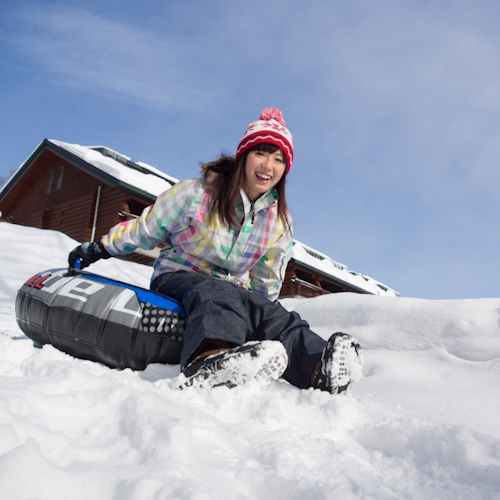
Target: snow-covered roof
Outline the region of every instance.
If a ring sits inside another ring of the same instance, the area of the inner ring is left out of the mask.
[[[101,146],[81,146],[77,144],[69,144],[64,142],[53,140],[47,142],[49,142],[79,158],[90,164],[121,182],[123,184],[127,184],[156,197],[176,183],[178,180],[161,172],[161,171],[142,162],[133,162],[127,157],[108,148]]]
[[[368,293],[376,295],[399,296],[399,293],[391,289],[385,285],[369,277],[350,270],[343,264],[338,263],[327,256],[295,240],[292,249],[292,259],[301,264],[327,277],[333,277],[338,281],[350,285],[350,286]]]

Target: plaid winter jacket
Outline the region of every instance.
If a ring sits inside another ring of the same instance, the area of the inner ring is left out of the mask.
[[[161,242],[165,245],[155,263],[152,281],[163,273],[184,270],[210,274],[265,295],[272,301],[278,298],[287,264],[291,255],[292,235],[278,219],[277,194],[274,189],[263,195],[252,205],[245,192],[241,189],[241,196],[236,203],[236,213],[242,224],[241,228],[228,228],[222,224],[217,216],[210,218],[208,213],[211,194],[211,188],[198,179],[180,182],[158,197],[154,205],[147,207],[139,218],[116,225],[100,240],[111,255],[128,254],[137,248],[152,249]]]

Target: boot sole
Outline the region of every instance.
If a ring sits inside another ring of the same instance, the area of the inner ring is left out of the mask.
[[[345,392],[351,383],[359,381],[362,375],[363,360],[361,348],[359,344],[354,338],[349,335],[341,333],[336,333],[334,338],[334,342],[330,342],[324,354],[324,359],[326,359],[327,385],[326,389],[333,394],[337,394]]]
[[[178,377],[176,388],[181,389],[192,387],[207,389],[220,386],[225,386],[230,388],[243,385],[251,381],[256,381],[261,385],[265,385],[281,377],[287,367],[288,359],[284,346],[279,341],[253,341],[216,355],[208,356],[194,373],[188,376],[182,373]],[[185,370],[189,371],[189,364]]]

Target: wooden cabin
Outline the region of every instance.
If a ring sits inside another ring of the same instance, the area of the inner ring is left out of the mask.
[[[75,146],[44,140],[4,187],[0,194],[0,208],[3,220],[18,224],[40,228],[60,231],[80,242],[96,240],[108,232],[109,228],[118,223],[141,213],[144,208],[154,202],[158,193],[154,194],[131,183],[120,180],[120,169],[134,170],[137,175],[150,177],[160,188],[169,189],[177,180],[159,174],[153,170],[135,163],[109,149],[101,147],[80,149]],[[128,259],[149,265],[154,260],[145,252],[131,254]]]
[[[143,209],[154,202],[159,195],[178,181],[148,165],[130,159],[105,147],[86,147],[45,139],[11,178],[0,192],[0,220],[33,227],[60,231],[80,242],[96,240],[108,232],[109,228],[118,223],[140,215]],[[344,266],[298,242],[294,242],[292,258],[288,266],[281,297],[312,297],[328,293],[345,292],[397,295],[393,290],[371,279],[350,271]],[[123,258],[151,266],[159,250],[150,251],[139,250]]]

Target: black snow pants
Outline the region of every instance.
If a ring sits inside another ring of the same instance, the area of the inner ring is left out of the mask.
[[[160,275],[151,285],[152,290],[171,297],[182,303],[186,310],[187,316],[183,348],[181,354],[181,366],[183,367],[202,342],[207,339],[216,339],[239,345],[252,340],[276,340],[282,342],[287,352],[289,360],[283,378],[298,388],[308,388],[313,370],[320,359],[326,341],[310,330],[309,326],[297,313],[288,311],[279,304],[271,302],[262,295],[211,276],[195,272],[178,271]]]

